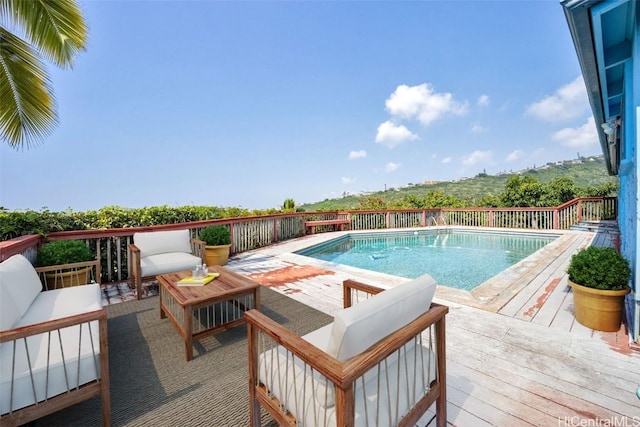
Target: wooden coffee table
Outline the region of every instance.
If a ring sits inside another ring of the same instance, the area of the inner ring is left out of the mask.
[[[260,309],[260,299],[259,284],[239,274],[220,266],[209,266],[209,272],[216,272],[221,275],[204,286],[177,286],[178,281],[191,275],[190,271],[166,274],[157,276],[159,286],[160,318],[168,317],[177,329],[185,344],[186,361],[190,361],[193,357],[193,341],[212,335],[245,323],[244,312],[253,308]]]

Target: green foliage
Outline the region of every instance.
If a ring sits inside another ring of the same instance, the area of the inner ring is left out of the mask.
[[[496,195],[490,194],[477,198],[476,203],[477,207],[481,207],[490,208],[499,207],[503,206],[501,204],[500,197]]]
[[[0,114],[0,132],[2,139],[14,148],[24,148],[40,141],[54,129],[58,121],[55,101],[48,73],[42,58],[61,68],[71,67],[78,51],[84,50],[87,39],[87,26],[79,5],[74,1],[39,1],[5,0],[0,2],[0,15],[2,23],[0,27]]]
[[[516,175],[509,178],[505,186],[505,189],[500,198],[503,206],[510,207],[537,207],[544,192],[542,185],[539,183],[537,179],[529,175],[522,177]]]
[[[617,178],[608,175],[603,157],[599,156],[568,161],[549,163],[538,168],[528,169],[518,173],[506,172],[495,175],[489,175],[483,172],[472,178],[424,184],[417,184],[392,191],[381,191],[362,196],[348,196],[337,199],[327,199],[321,202],[302,205],[308,211],[323,211],[360,209],[362,204],[368,205],[368,199],[380,199],[382,203],[395,208],[460,207],[498,207],[531,206],[536,207],[559,206],[573,192],[575,197],[592,196],[596,197],[615,196],[618,190]],[[515,199],[509,205],[500,200],[506,190],[508,180],[513,177],[526,178],[529,185],[522,189],[522,194],[516,191],[507,196]],[[435,197],[424,200],[431,192],[446,195],[446,200],[439,200]],[[565,184],[570,187],[564,189]]]
[[[578,190],[579,197],[602,197],[615,196],[619,190],[619,186],[617,182],[607,182],[599,186],[582,188]]]
[[[290,211],[290,212],[294,211],[295,207],[295,203],[294,199],[290,198],[289,198],[285,200],[283,204],[283,210],[286,211]]]
[[[558,206],[571,200],[578,197],[578,187],[573,181],[573,180],[567,177],[560,177],[553,180],[544,187],[545,190],[541,206]]]
[[[209,226],[202,229],[199,234],[199,238],[205,242],[207,246],[214,246],[227,245],[231,243],[230,237],[230,233],[227,227],[220,225],[214,226]]]
[[[43,266],[56,265],[81,262],[94,260],[94,257],[89,248],[81,240],[61,240],[59,241],[55,241],[45,244],[39,251],[35,262],[36,266]]]
[[[50,233],[60,231],[124,228],[191,222],[203,220],[279,213],[280,211],[276,209],[250,211],[246,209],[233,207],[227,208],[211,206],[194,206],[170,207],[165,205],[146,208],[126,208],[115,206],[108,206],[96,211],[76,212],[69,210],[62,212],[52,212],[46,209],[40,212],[31,210],[21,211],[10,211],[0,208],[0,235],[2,240],[7,240],[24,235],[35,234],[46,236]]]
[[[571,281],[586,287],[604,290],[618,290],[625,289],[628,285],[631,272],[628,261],[614,248],[608,247],[599,247],[592,246],[581,250],[572,256],[567,272]]]
[[[360,205],[359,209],[364,210],[375,210],[386,209],[387,205],[385,201],[381,198],[371,197],[364,197],[359,201]]]
[[[70,230],[81,230],[86,228],[78,220],[76,216],[66,212],[59,213],[50,211],[46,209],[40,212],[31,210],[21,211],[8,211],[0,208],[0,236],[2,236],[2,240],[7,240],[24,235],[35,234],[45,236],[50,232]]]

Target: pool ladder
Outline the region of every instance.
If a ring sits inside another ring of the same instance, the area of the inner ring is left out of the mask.
[[[431,221],[433,224],[437,229],[437,235],[441,234],[440,233],[440,229],[438,220],[434,217],[430,217]],[[442,224],[446,226],[446,223],[442,217],[441,216],[442,220]]]
[[[438,222],[435,217],[430,217],[431,220],[435,227],[436,227],[438,237],[440,234],[440,230]]]

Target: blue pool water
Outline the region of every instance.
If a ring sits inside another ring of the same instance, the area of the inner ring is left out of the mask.
[[[356,234],[350,235],[299,251],[298,254],[323,260],[388,274],[409,278],[415,278],[428,272],[441,285],[459,289],[470,290],[525,258],[559,237],[552,235],[520,234],[455,231],[451,230],[432,231]]]

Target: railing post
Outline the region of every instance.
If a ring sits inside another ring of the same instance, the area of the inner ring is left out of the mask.
[[[580,220],[581,222],[583,216],[582,213],[582,200],[579,200],[577,206],[577,222],[580,223]]]
[[[278,218],[274,217],[273,220],[273,242],[278,242]]]
[[[426,215],[426,210],[423,209],[421,215],[421,223],[422,227],[426,227],[427,226]]]
[[[493,227],[494,221],[494,212],[491,208],[488,212],[488,225],[489,227]]]
[[[231,240],[230,253],[231,254],[235,253],[234,231],[234,226],[235,222],[233,222],[229,224],[230,240]]]
[[[386,216],[386,228],[389,229],[390,227],[390,213],[387,209]]]

